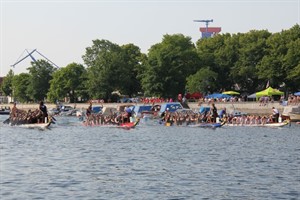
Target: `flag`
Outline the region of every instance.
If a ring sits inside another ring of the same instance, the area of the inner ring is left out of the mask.
[[[266,88],[268,88],[270,84],[269,79],[266,85]]]

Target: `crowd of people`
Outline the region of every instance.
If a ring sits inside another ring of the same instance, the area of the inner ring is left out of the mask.
[[[169,123],[172,125],[186,125],[204,123],[222,123],[222,122],[230,124],[237,124],[241,125],[246,124],[250,125],[259,124],[273,123],[277,123],[281,122],[280,117],[279,111],[274,106],[272,109],[272,114],[268,115],[243,115],[235,116],[231,114],[226,113],[226,108],[224,108],[218,113],[216,108],[214,104],[212,104],[211,109],[207,110],[202,113],[188,113],[174,112],[172,113],[167,111],[162,115],[161,121],[165,123]]]
[[[278,110],[274,107],[272,107],[272,114],[268,115],[244,115],[236,116],[227,112],[225,107],[220,110],[219,113],[214,103],[210,103],[210,108],[202,112],[194,112],[190,110],[182,110],[171,112],[167,109],[159,116],[157,114],[158,110],[153,109],[152,118],[160,119],[160,123],[168,123],[172,125],[186,125],[204,123],[220,123],[225,122],[231,124],[257,124],[276,123],[281,122],[279,119],[280,114]],[[100,113],[92,113],[92,102],[88,107],[85,114],[86,118],[85,125],[107,125],[109,124],[114,125],[118,125],[122,123],[130,122],[130,118],[134,115],[133,111],[129,108],[125,108],[123,112],[112,112],[109,114],[104,115]],[[142,118],[144,117],[142,112],[141,117]],[[147,116],[149,116],[149,112],[147,112]],[[155,105],[154,103],[151,105]]]
[[[92,108],[92,103],[91,101],[85,113],[85,118],[84,125],[90,126],[97,125],[119,125],[125,123],[131,122],[130,119],[132,116],[133,111],[128,107],[125,107],[123,112],[117,112],[111,111],[110,114],[97,113],[93,113]]]
[[[18,104],[14,103],[10,113],[9,119],[6,121],[8,122],[12,125],[24,124],[43,123],[47,123],[48,121],[48,114],[47,107],[45,106],[43,101],[41,101],[38,109],[32,110],[30,109],[26,111],[27,110],[18,109],[16,105]]]

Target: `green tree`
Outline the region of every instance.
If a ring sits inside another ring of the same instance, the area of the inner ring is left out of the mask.
[[[264,56],[261,62],[257,67],[258,71],[258,75],[260,79],[270,80],[271,85],[274,87],[279,87],[284,82],[290,90],[296,89],[299,84],[299,81],[297,85],[297,79],[293,74],[297,75],[297,67],[299,64],[299,55],[298,44],[297,40],[299,40],[300,36],[300,25],[296,25],[288,30],[283,30],[282,32],[273,34],[267,41],[268,48],[267,51],[267,55]]]
[[[143,55],[140,50],[140,48],[132,44],[127,44],[122,46],[122,47],[124,54],[125,69],[123,69],[123,73],[122,74],[123,78],[120,82],[120,89],[122,93],[127,94],[130,96],[136,95],[137,93],[141,91],[141,86],[140,82],[138,78],[139,74],[139,70],[141,69],[141,64],[143,56]]]
[[[198,72],[194,74],[189,76],[187,79],[187,90],[191,93],[196,92],[200,92],[205,94],[215,92],[213,91],[217,90],[217,80],[218,74],[215,72],[209,69],[209,67],[204,67],[206,68],[201,68]]]
[[[132,44],[123,45],[122,47],[107,40],[94,40],[91,47],[86,48],[86,53],[83,57],[84,62],[87,66],[87,87],[91,98],[100,99],[98,98],[110,99],[112,96],[112,92],[118,90],[123,94],[132,95],[137,93],[140,89],[140,85],[137,78],[141,55],[140,49],[136,46]]]
[[[175,34],[173,35],[164,35],[162,42],[152,46],[148,54],[148,58],[145,63],[145,68],[144,75],[142,75],[142,87],[144,90],[146,95],[152,95],[164,97],[170,97],[174,98],[177,97],[178,93],[184,93],[186,84],[186,77],[196,72],[198,68],[199,62],[199,58],[197,54],[196,49],[190,38],[185,36],[181,34]]]
[[[209,66],[210,70],[217,74],[217,81],[213,84],[219,89],[224,88],[228,89],[233,87],[234,83],[234,80],[230,78],[230,70],[237,60],[237,55],[238,43],[231,38],[230,34],[221,34],[211,38],[201,39],[197,41],[197,50],[199,57],[201,61],[201,67]]]
[[[86,83],[90,97],[96,99],[102,98],[107,99],[111,98],[111,93],[115,90],[120,90],[120,81],[124,80],[123,72],[126,68],[122,51],[121,47],[107,40],[94,40],[91,47],[86,48],[86,52],[83,56],[83,60],[87,66],[87,77],[88,79]]]
[[[35,62],[31,62],[31,67],[27,68],[31,77],[30,83],[28,87],[28,94],[30,94],[30,97],[35,101],[44,100],[44,99],[47,95],[48,91],[50,87],[50,81],[52,78],[52,74],[55,70],[55,69],[51,64],[44,60],[39,60]]]
[[[56,100],[60,100],[66,97],[68,97],[69,98],[71,103],[76,102],[79,96],[80,98],[83,93],[82,90],[84,90],[85,72],[86,72],[84,66],[80,64],[72,63],[65,67],[58,70],[53,73],[53,77],[50,81],[50,87],[49,91],[47,95],[49,100],[53,102],[56,102]]]
[[[8,73],[4,78],[3,83],[1,85],[1,89],[3,93],[7,96],[12,96],[13,91],[12,80],[13,82],[14,72],[10,69]]]
[[[28,73],[20,73],[22,74],[15,75],[13,79],[14,97],[16,99],[21,102],[27,102],[31,100],[29,95],[28,94],[27,90],[30,83],[31,77]]]
[[[271,34],[267,31],[263,30],[261,31],[257,31],[253,30],[248,33],[244,34],[239,34],[235,36],[239,40],[238,59],[235,64],[232,68],[230,73],[230,77],[235,80],[242,90],[246,91],[251,92],[255,91],[260,82],[258,75],[256,66],[258,65],[266,54],[267,44],[267,40]]]
[[[300,39],[298,39],[288,44],[288,51],[285,57],[283,65],[283,68],[287,70],[286,84],[288,84],[290,90],[293,91],[299,91],[300,89],[300,50],[299,52],[300,46]]]

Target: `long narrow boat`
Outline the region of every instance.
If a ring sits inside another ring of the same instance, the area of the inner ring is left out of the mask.
[[[221,122],[215,123],[210,123],[204,122],[193,124],[185,125],[187,124],[179,125],[177,126],[185,127],[189,127],[196,128],[194,127],[207,128],[216,128],[221,127],[227,122],[225,121]],[[178,125],[174,125],[169,122],[164,122],[160,121],[159,123],[164,125],[167,126],[175,126],[175,127]]]
[[[13,126],[24,128],[30,128],[45,129],[49,128],[49,127],[52,123],[55,124],[54,120],[55,122],[56,120],[52,117],[48,117],[48,122],[46,123],[31,123],[11,122],[9,118],[2,123],[6,124],[10,124],[8,125]]]
[[[1,107],[0,110],[0,115],[9,115],[11,110],[9,109],[11,108],[5,107]]]
[[[92,126],[106,128],[115,128],[130,129],[135,128],[139,123],[140,119],[138,117],[135,122],[127,122],[123,123],[116,125],[118,124],[112,124],[96,125],[87,125],[83,123],[83,125],[88,126]]]
[[[135,122],[131,122],[123,123],[117,126],[118,128],[129,129],[135,128],[138,124],[139,123],[139,119],[138,118]]]
[[[47,123],[37,123],[29,124],[25,124],[15,125],[17,126],[25,128],[31,128],[34,129],[32,128],[42,129],[46,129],[50,127],[48,126],[50,126],[52,122],[51,121]]]
[[[225,122],[217,123],[201,123],[193,125],[188,125],[188,127],[193,127],[208,128],[218,128],[223,126],[226,122],[224,121]]]
[[[227,122],[226,126],[241,127],[241,126],[244,127],[282,127],[287,125],[291,123],[287,120],[282,122],[277,123],[273,123],[259,124],[228,124]]]

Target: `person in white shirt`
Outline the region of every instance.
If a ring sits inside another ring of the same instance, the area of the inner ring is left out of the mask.
[[[273,122],[274,122],[278,123],[279,113],[278,109],[277,109],[274,107],[272,107],[272,110],[273,114],[272,112],[273,118]]]

